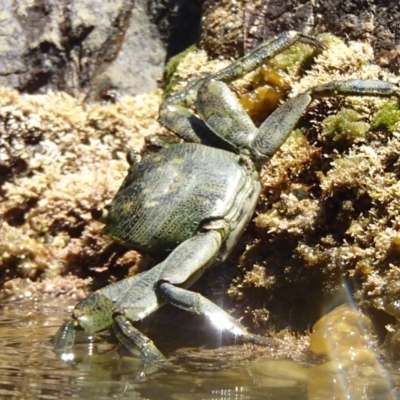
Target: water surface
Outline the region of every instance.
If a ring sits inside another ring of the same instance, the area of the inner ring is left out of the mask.
[[[195,400],[199,399],[216,400],[272,399],[281,400],[355,399],[392,400],[396,399],[395,391],[385,372],[367,371],[344,382],[337,382],[337,377],[329,372],[297,365],[288,361],[261,360],[245,367],[209,372],[144,372],[142,363],[138,359],[118,354],[115,345],[104,342],[93,344],[80,344],[75,346],[70,356],[64,355],[64,360],[53,352],[50,340],[62,322],[69,317],[68,306],[72,306],[73,302],[58,300],[50,300],[38,303],[24,300],[25,301],[1,304],[0,333],[0,398],[5,400],[14,399],[148,399]],[[391,370],[392,380],[397,381],[395,372]]]

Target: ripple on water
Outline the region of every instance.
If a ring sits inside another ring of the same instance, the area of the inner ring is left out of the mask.
[[[5,400],[40,399],[46,400],[55,399],[152,399],[195,400],[199,399],[228,400],[261,399],[297,400],[394,399],[384,371],[377,359],[367,334],[371,328],[369,322],[352,309],[338,308],[317,323],[311,339],[311,348],[317,356],[313,366],[301,366],[287,360],[260,360],[246,367],[212,372],[182,373],[159,372],[148,376],[143,375],[142,363],[138,359],[118,355],[114,345],[106,343],[82,344],[74,346],[71,360],[65,363],[53,351],[49,340],[67,316],[68,302],[59,300],[49,300],[44,303],[24,302],[0,305],[0,398]]]

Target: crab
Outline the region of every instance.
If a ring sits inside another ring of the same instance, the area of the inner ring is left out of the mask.
[[[74,346],[77,330],[83,330],[91,335],[111,328],[121,345],[133,353],[138,353],[144,361],[163,366],[169,365],[168,361],[151,340],[136,328],[134,324],[168,303],[187,311],[205,316],[216,328],[244,341],[273,346],[273,339],[251,333],[238,321],[218,306],[200,294],[189,290],[190,286],[200,277],[205,269],[226,260],[253,216],[261,190],[259,174],[262,167],[279,149],[312,101],[323,96],[349,95],[400,96],[398,88],[387,82],[375,80],[354,80],[336,81],[314,87],[289,99],[281,105],[257,128],[244,110],[227,84],[255,69],[296,42],[306,43],[321,51],[327,47],[316,38],[290,30],[277,36],[220,71],[190,83],[181,91],[165,100],[160,108],[158,121],[187,142],[168,146],[142,158],[134,151],[128,152],[129,171],[112,202],[103,208],[93,208],[92,217],[105,224],[104,233],[110,237],[140,251],[162,254],[168,254],[164,260],[149,270],[109,285],[91,294],[75,306],[72,319],[62,325],[52,341],[57,352]]]

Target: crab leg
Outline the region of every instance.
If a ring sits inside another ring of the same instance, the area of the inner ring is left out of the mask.
[[[302,42],[321,49],[325,49],[325,45],[321,42],[314,38],[295,31],[289,31],[279,35],[268,41],[243,57],[234,62],[227,67],[216,73],[195,81],[180,92],[170,97],[163,102],[160,108],[159,115],[159,122],[170,130],[186,140],[199,143],[206,143],[211,140],[212,134],[205,124],[195,116],[188,108],[196,102],[198,89],[202,86],[204,82],[211,80],[225,82],[230,82],[252,71],[258,67],[297,42]]]
[[[400,89],[391,83],[379,80],[364,79],[351,79],[345,80],[335,81],[320,85],[310,88],[307,92],[314,98],[332,96],[340,95],[355,96],[374,96],[389,97],[394,96],[400,98]]]
[[[208,318],[215,327],[221,331],[227,332],[232,336],[241,340],[247,342],[271,346],[273,345],[273,340],[269,338],[249,333],[244,326],[215,304],[198,293],[175,286],[168,282],[163,282],[158,286],[158,291],[168,302],[177,307],[189,312],[202,315]]]
[[[349,80],[336,81],[316,86],[310,89],[306,92],[298,95],[288,100],[279,107],[264,121],[260,127],[257,135],[251,145],[254,152],[253,157],[257,160],[259,164],[262,164],[272,157],[285,141],[297,123],[303,113],[314,99],[318,98],[342,95],[353,96],[372,96],[389,97],[393,96],[400,98],[400,89],[394,85],[387,82],[376,80],[367,80],[353,79]]]
[[[176,94],[168,98],[162,105],[179,104],[189,106],[193,104],[197,96],[197,91],[205,80],[214,80],[228,83],[237,79],[254,70],[288,48],[298,42],[307,44],[323,50],[327,47],[315,38],[295,31],[287,31],[269,40],[255,49],[250,53],[235,61],[225,68],[217,72],[202,79],[197,80]]]
[[[71,319],[63,323],[51,341],[56,351],[62,351],[70,348],[74,345],[76,336],[76,332],[78,328],[77,324],[75,320]]]
[[[130,321],[141,319],[166,302],[190,312],[205,315],[222,330],[226,331],[242,340],[263,344],[271,345],[271,339],[251,334],[235,319],[209,300],[198,294],[185,289],[201,276],[205,268],[210,267],[214,262],[220,250],[222,240],[220,232],[216,230],[202,232],[180,244],[163,262],[147,272],[142,273],[143,279],[137,281],[124,296],[117,301],[114,306],[114,330],[120,342],[133,352],[136,347],[140,352],[143,359],[160,364],[164,363],[165,359],[155,345],[134,327]],[[143,302],[134,299],[137,293],[148,292],[148,289],[155,290],[154,296],[158,296],[156,300],[150,302],[151,310],[147,310],[147,294]],[[156,276],[152,275],[153,280],[147,278],[156,269]]]
[[[131,352],[134,353],[136,348],[140,352],[140,356],[144,361],[158,366],[164,368],[176,370],[177,368],[167,361],[165,357],[158,349],[151,340],[136,328],[132,324],[124,315],[117,315],[114,320],[113,326],[113,330],[120,343]]]

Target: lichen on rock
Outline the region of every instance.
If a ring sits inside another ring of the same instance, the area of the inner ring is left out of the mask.
[[[143,135],[157,132],[156,116],[161,96],[160,92],[134,97],[124,97],[115,103],[86,105],[64,93],[50,93],[46,95],[21,95],[10,89],[0,88],[0,144],[1,194],[3,199],[0,205],[1,225],[0,246],[0,262],[3,279],[18,277],[33,279],[56,276],[70,272],[85,276],[88,270],[102,270],[111,263],[116,264],[124,252],[101,234],[101,225],[91,220],[90,207],[109,201],[119,186],[126,170],[125,153],[132,148],[139,149],[143,143]],[[124,258],[124,266],[132,266],[141,258],[136,252],[129,261]]]

